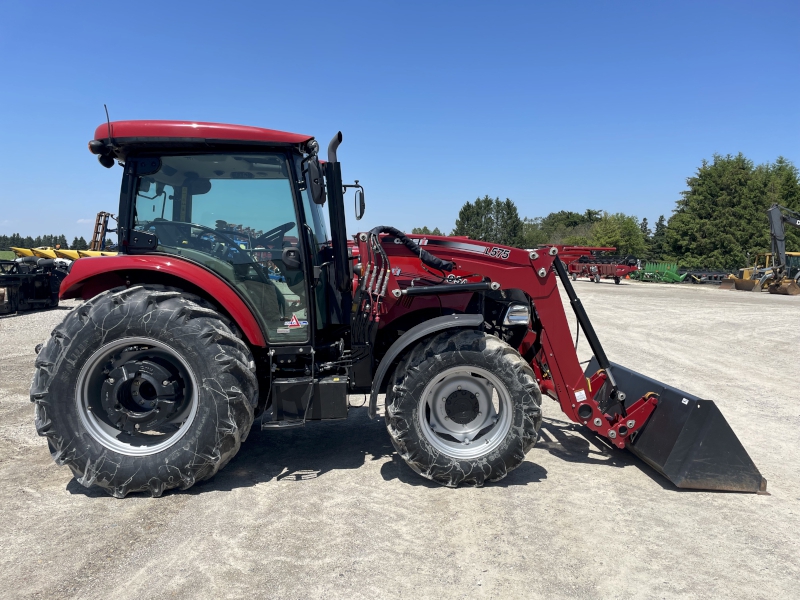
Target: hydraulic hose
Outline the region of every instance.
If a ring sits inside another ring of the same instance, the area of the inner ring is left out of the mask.
[[[400,231],[393,227],[387,226],[379,226],[372,229],[370,233],[376,235],[382,233],[387,233],[394,236],[413,253],[418,256],[423,263],[430,267],[444,271],[452,271],[455,265],[452,261],[443,260],[431,254],[422,248]]]

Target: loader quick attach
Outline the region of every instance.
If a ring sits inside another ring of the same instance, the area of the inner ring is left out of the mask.
[[[31,391],[38,433],[46,437],[56,463],[69,466],[84,486],[98,485],[118,498],[141,490],[156,496],[171,488],[185,489],[212,476],[234,456],[258,417],[262,429],[280,429],[349,416],[348,394],[369,394],[369,417],[377,417],[379,394],[385,394],[384,418],[391,441],[402,459],[421,476],[448,486],[477,485],[501,479],[522,462],[539,435],[542,392],[556,400],[566,415],[618,448],[630,450],[680,488],[760,492],[767,485],[715,404],[609,362],[555,248],[526,251],[458,237],[409,238],[393,227],[382,226],[346,239],[344,193],[355,188],[357,220],[365,210],[363,186],[344,183],[337,155],[341,133],[329,143],[326,163],[318,159],[319,144],[310,136],[242,126],[176,121],[123,121],[101,125],[88,147],[104,167],[123,166],[118,225],[120,255],[77,260],[61,287],[61,297],[86,299],[58,326],[38,356]],[[559,293],[560,281],[595,357],[584,372],[577,357]]]

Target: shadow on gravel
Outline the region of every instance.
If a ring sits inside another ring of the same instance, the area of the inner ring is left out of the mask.
[[[422,477],[416,473],[406,464],[404,460],[395,453],[390,461],[383,464],[381,468],[381,474],[384,480],[388,481],[396,479],[405,484],[430,488],[440,488],[440,485]],[[531,483],[538,483],[547,478],[547,471],[542,467],[529,461],[525,461],[500,481],[487,483],[486,487],[506,487],[520,485],[527,485]],[[460,487],[456,489],[469,489]]]
[[[0,320],[5,319],[11,319],[15,317],[22,317],[28,315],[32,315],[39,314],[45,312],[70,311],[75,307],[69,306],[58,306],[56,307],[49,307],[41,309],[21,311],[16,311],[18,312],[2,315],[0,315]]]
[[[589,429],[572,423],[553,419],[544,419],[539,439],[533,450],[547,450],[550,454],[567,462],[602,465],[613,468],[623,468],[629,466],[635,466],[648,476],[663,489],[674,492],[696,492],[701,490],[682,489],[678,488],[663,476],[630,452],[609,445]]]
[[[343,421],[310,422],[304,427],[282,431],[260,430],[260,420],[256,421],[247,440],[229,464],[212,479],[194,486],[185,493],[198,494],[210,491],[228,491],[236,488],[247,487],[273,480],[301,481],[318,478],[332,471],[361,468],[368,460],[377,460],[390,455],[394,452],[382,419],[369,420],[366,408],[351,408],[349,417]]]
[[[383,418],[368,419],[366,407],[350,408],[350,416],[343,421],[309,422],[305,427],[280,431],[260,431],[260,419],[255,422],[248,438],[234,458],[210,480],[201,482],[186,491],[172,490],[165,492],[165,496],[175,493],[195,495],[215,491],[229,491],[275,480],[304,481],[318,478],[334,471],[360,468],[368,461],[380,460],[391,455],[392,459],[381,466],[381,477],[386,481],[397,479],[410,485],[437,488],[441,486],[423,478],[411,470],[396,453],[390,441]],[[539,465],[526,461],[501,481],[487,485],[505,487],[539,482],[546,478],[548,472]],[[107,496],[106,492],[97,487],[85,488],[74,477],[66,486],[67,492],[93,498]],[[128,497],[149,495],[134,493]]]

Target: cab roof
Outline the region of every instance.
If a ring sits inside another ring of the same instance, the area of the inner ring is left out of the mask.
[[[127,141],[143,143],[151,142],[166,142],[170,140],[197,141],[201,140],[282,145],[302,144],[314,138],[312,136],[249,126],[192,121],[142,120],[129,120],[110,122],[111,135],[117,143],[123,143]],[[109,124],[104,123],[96,128],[94,140],[109,140]]]

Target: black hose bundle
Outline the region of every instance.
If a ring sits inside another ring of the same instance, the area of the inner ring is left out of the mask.
[[[455,265],[452,261],[445,261],[429,253],[414,242],[403,233],[395,228],[388,226],[377,226],[370,231],[371,234],[376,235],[383,233],[387,233],[394,236],[398,239],[410,250],[419,257],[422,262],[430,267],[443,271],[452,271]]]

